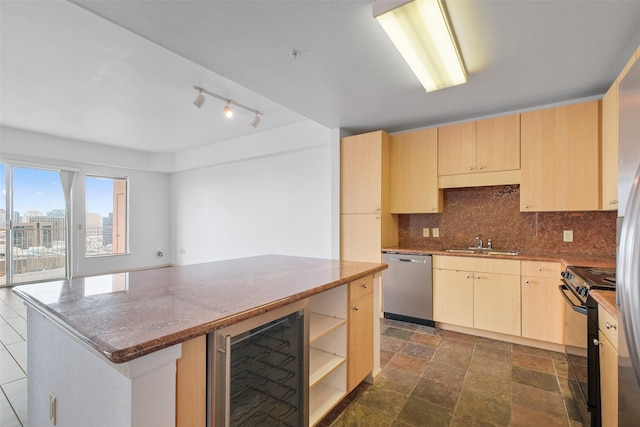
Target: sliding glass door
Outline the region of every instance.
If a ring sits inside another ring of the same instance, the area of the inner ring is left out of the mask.
[[[0,262],[2,266],[0,285],[7,285],[48,280],[62,279],[67,277],[69,237],[68,220],[68,202],[73,173],[64,171],[31,168],[0,164],[1,184],[4,196],[0,206],[2,217],[0,224]]]

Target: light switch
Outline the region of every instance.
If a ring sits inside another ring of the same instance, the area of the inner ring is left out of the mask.
[[[571,230],[564,230],[563,233],[563,241],[566,242],[573,242],[573,231]]]
[[[429,232],[429,228],[423,228],[423,237],[429,237],[430,233]]]
[[[433,228],[432,231],[432,235],[434,238],[438,238],[439,236],[439,228]]]

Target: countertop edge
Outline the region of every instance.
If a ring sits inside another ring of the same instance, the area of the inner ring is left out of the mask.
[[[590,296],[612,316],[613,316],[616,321],[618,320],[618,311],[616,305],[616,295],[615,291],[599,290],[593,290],[589,292]]]
[[[465,257],[476,258],[501,259],[528,261],[557,262],[567,265],[584,265],[596,267],[615,267],[616,261],[614,256],[583,255],[579,254],[557,253],[519,253],[516,255],[474,254],[453,252],[448,252],[444,250],[409,248],[390,247],[382,249],[382,253],[397,253],[402,254],[431,255]]]
[[[199,336],[207,334],[222,328],[304,299],[325,291],[382,271],[389,267],[385,264],[381,264],[318,286],[314,288],[240,312],[185,329],[177,333],[162,336],[150,341],[141,342],[129,347],[118,349],[101,340],[97,337],[89,337],[79,332],[66,321],[64,317],[52,310],[47,305],[32,297],[18,288],[14,288],[13,292],[27,304],[70,334],[103,356],[111,362],[117,364],[125,363],[140,357],[190,340]]]

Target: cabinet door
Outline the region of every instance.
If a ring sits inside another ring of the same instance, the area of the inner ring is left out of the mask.
[[[440,322],[469,327],[473,327],[474,313],[474,297],[473,272],[455,270],[433,269],[433,312],[434,320]]]
[[[521,211],[565,211],[598,210],[600,194],[599,181],[600,101],[588,102],[529,112],[521,114]],[[580,165],[576,167],[568,166],[567,159],[571,159],[573,165]]]
[[[512,115],[477,121],[477,149],[476,156],[477,172],[489,172],[511,170],[516,170],[520,169],[520,114]]]
[[[537,277],[523,276],[521,288],[522,310],[522,336],[528,338],[549,342],[563,344],[563,306],[564,302],[558,288],[558,279],[542,278]]]
[[[617,210],[618,204],[618,117],[618,80],[616,80],[603,98],[602,103],[602,151],[601,155],[602,187],[601,210]]]
[[[618,352],[611,342],[607,338],[600,330],[599,337],[600,345],[599,349],[600,363],[601,395],[601,418],[603,427],[614,427],[618,426]]]
[[[476,172],[476,122],[472,121],[438,128],[438,175],[450,175],[472,173]]]
[[[206,381],[207,357],[206,334],[182,343],[182,353],[181,358],[177,360],[176,377],[176,427],[203,426],[206,424]]]
[[[381,262],[381,250],[382,246],[381,235],[381,214],[343,214],[341,217],[341,236],[340,240],[341,250],[341,260],[368,262]]]
[[[506,275],[489,273],[474,273],[474,293],[473,324],[474,328],[520,336],[521,334],[521,301],[519,281],[519,276]]]
[[[391,213],[433,213],[442,211],[442,191],[438,189],[438,160],[437,153],[438,147],[437,128],[395,135],[391,137],[391,189],[390,193],[391,199]]]
[[[373,328],[374,316],[373,291],[367,294],[351,301],[348,322],[348,353],[347,362],[348,366],[347,383],[348,392],[354,389],[373,369]]]
[[[382,206],[382,154],[383,138],[388,146],[389,138],[387,134],[380,131],[344,138],[341,141],[341,158],[340,162],[341,176],[341,213],[370,213],[381,212]]]

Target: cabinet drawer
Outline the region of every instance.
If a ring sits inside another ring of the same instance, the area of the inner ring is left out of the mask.
[[[373,276],[369,275],[360,279],[355,280],[349,283],[349,301],[352,302],[358,299],[363,296],[373,292]]]
[[[552,262],[526,261],[522,261],[522,276],[528,276],[544,278],[560,279],[561,268],[560,263]]]
[[[618,349],[618,321],[605,309],[600,305],[598,305],[598,317],[599,329],[609,340],[616,349]]]
[[[491,259],[492,258],[445,256],[433,256],[433,268],[477,272],[494,273],[514,275],[520,275],[520,266],[521,262],[517,260]]]

